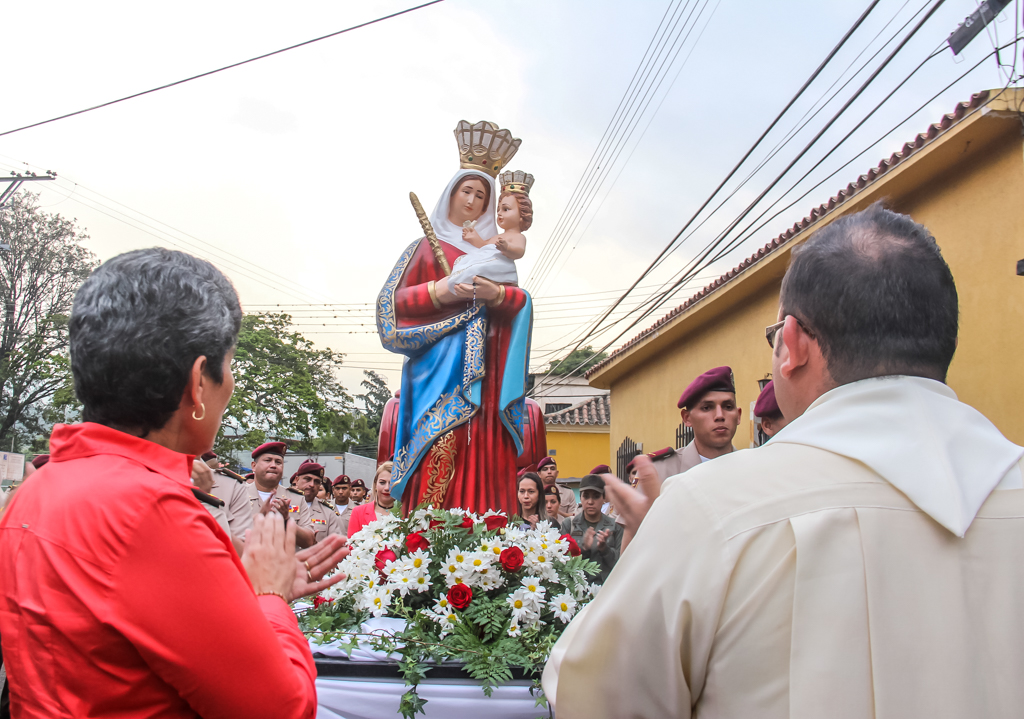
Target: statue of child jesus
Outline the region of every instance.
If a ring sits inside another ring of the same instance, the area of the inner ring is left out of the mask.
[[[475,249],[458,258],[454,264],[449,282],[453,284],[472,283],[474,276],[484,277],[498,283],[518,286],[518,278],[514,262],[525,255],[526,238],[523,232],[531,227],[533,216],[532,202],[527,193],[533,182],[533,176],[519,173],[502,173],[502,191],[498,199],[496,223],[504,231],[488,239],[482,239],[471,222],[462,229],[463,239],[472,244]],[[511,181],[513,176],[517,176],[518,182]]]

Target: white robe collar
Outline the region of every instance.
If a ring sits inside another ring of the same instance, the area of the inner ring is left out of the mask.
[[[1024,449],[1007,440],[992,423],[974,408],[957,400],[956,394],[942,382],[917,377],[895,376],[868,379],[840,386],[819,397],[805,412],[771,439],[771,443],[792,443],[820,448],[862,462],[903,493],[919,508],[958,537],[963,537],[987,497],[1024,456]]]

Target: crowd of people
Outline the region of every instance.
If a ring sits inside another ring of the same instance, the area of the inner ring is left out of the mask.
[[[386,489],[373,493],[367,502],[365,481],[342,474],[333,479],[325,476],[325,467],[317,462],[303,461],[284,487],[282,480],[287,446],[284,442],[266,442],[252,451],[252,472],[242,476],[229,469],[212,450],[207,452],[193,462],[192,478],[195,494],[229,537],[240,555],[244,549],[244,537],[252,525],[252,517],[276,512],[286,519],[295,520],[298,547],[309,547],[330,535],[349,536],[370,521],[359,508],[369,503],[382,512],[393,504]],[[373,487],[390,483],[390,463],[385,463],[377,471]]]
[[[742,416],[730,367],[714,367],[691,381],[676,404],[694,439],[683,447],[636,456],[621,479],[601,464],[580,480],[579,497],[560,484],[553,456],[523,471],[517,480],[517,509],[524,528],[550,521],[598,566],[599,593],[567,626],[544,669],[543,688],[559,719],[638,717],[1012,717],[1024,706],[1024,621],[1019,619],[1024,577],[1016,551],[1024,540],[1024,452],[944,384],[959,336],[956,285],[933,237],[912,219],[877,206],[833,221],[797,248],[783,281],[777,322],[766,328],[773,375],[753,407],[765,445],[739,452],[732,444]],[[155,249],[126,253],[101,265],[77,293],[70,321],[72,368],[85,422],[54,428],[50,454],[34,459],[27,478],[0,514],[0,635],[12,702],[25,717],[131,716],[314,717],[316,665],[288,604],[342,579],[326,577],[348,552],[344,539],[394,508],[390,462],[381,463],[370,485],[343,475],[330,480],[321,464],[305,461],[284,484],[285,444],[271,441],[252,450],[252,476],[234,475],[210,450],[232,391],[231,359],[242,313],[232,285],[211,264],[179,252]]]

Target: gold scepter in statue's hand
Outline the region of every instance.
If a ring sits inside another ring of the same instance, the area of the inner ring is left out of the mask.
[[[436,260],[446,276],[451,275],[451,269],[449,264],[438,239],[422,206],[415,193],[410,191],[409,197],[418,219],[427,239]]]

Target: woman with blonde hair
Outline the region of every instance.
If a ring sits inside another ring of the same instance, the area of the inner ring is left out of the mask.
[[[388,514],[394,506],[395,500],[390,494],[390,489],[393,466],[393,462],[389,461],[380,465],[375,474],[372,484],[368,502],[358,506],[352,511],[348,531],[348,536],[352,536],[366,525]]]

